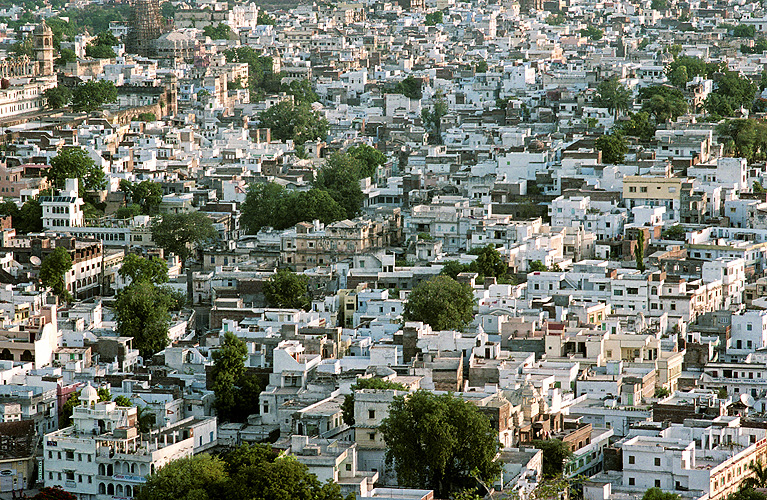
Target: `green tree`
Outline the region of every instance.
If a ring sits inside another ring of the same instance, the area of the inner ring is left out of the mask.
[[[530,272],[543,272],[547,271],[547,267],[539,260],[535,260],[531,262],[530,263],[528,267]]]
[[[35,55],[34,52],[34,44],[30,36],[24,39],[16,42],[11,45],[10,52],[17,57],[21,57],[25,56],[33,59]]]
[[[359,378],[351,387],[352,393],[345,396],[344,401],[341,407],[343,414],[343,420],[348,425],[352,427],[355,423],[354,405],[355,397],[355,391],[364,389],[387,390],[392,390],[407,391],[407,387],[400,383],[376,377],[369,378]]]
[[[259,100],[267,93],[275,93],[282,90],[281,75],[273,72],[273,61],[271,57],[264,56],[251,47],[242,46],[235,48],[229,49],[224,52],[228,62],[243,62],[248,64],[249,70],[248,86],[250,93],[251,101],[255,102]]]
[[[292,193],[288,199],[289,204],[286,208],[286,214],[287,220],[291,222],[290,226],[294,226],[297,222],[319,220],[324,224],[328,224],[340,220],[346,219],[346,210],[333,197],[330,191],[323,189],[313,188],[308,191],[296,191]]]
[[[293,80],[288,84],[284,90],[287,94],[292,95],[296,104],[308,104],[310,105],[315,102],[319,101],[319,97],[312,88],[311,83],[308,79],[302,79],[300,80]]]
[[[741,487],[738,491],[727,496],[725,500],[767,500],[767,495],[751,488],[745,488]]]
[[[295,105],[289,101],[282,101],[259,114],[259,122],[262,127],[271,129],[272,137],[278,140],[292,140],[298,145],[303,145],[306,141],[326,138],[328,130],[328,122],[318,111],[313,110],[309,104],[305,103]]]
[[[547,25],[548,24],[552,26],[559,26],[564,24],[567,20],[563,14],[558,13],[556,14],[552,14],[547,17],[545,21]]]
[[[48,108],[54,109],[62,108],[68,105],[72,97],[72,90],[65,86],[57,86],[46,89],[43,94]]]
[[[656,123],[660,123],[669,120],[674,120],[679,116],[687,112],[687,102],[685,97],[681,90],[665,85],[645,87],[639,91],[639,97],[642,102],[642,110],[652,115],[655,119]]]
[[[72,267],[73,260],[70,254],[64,247],[58,246],[51,253],[46,256],[41,265],[39,275],[40,280],[43,285],[52,289],[53,293],[62,300],[68,302],[73,299],[66,287],[65,280],[65,275]]]
[[[137,491],[136,500],[213,500],[220,497],[219,491],[226,481],[225,463],[220,459],[205,454],[173,460],[147,477],[146,483]]]
[[[58,190],[64,187],[66,179],[71,178],[79,178],[80,194],[84,191],[98,190],[104,188],[106,184],[106,179],[103,169],[95,164],[94,160],[82,149],[78,147],[67,147],[60,150],[58,154],[50,160],[50,167],[45,172],[47,178]]]
[[[669,72],[667,76],[670,82],[677,87],[682,88],[686,88],[687,84],[690,80],[686,66],[679,66]]]
[[[156,423],[156,416],[154,412],[152,412],[148,406],[137,406],[137,422],[139,431],[144,434],[149,433]]]
[[[290,226],[285,220],[286,199],[289,195],[283,186],[273,182],[249,184],[245,200],[241,208],[241,221],[250,234],[254,234],[264,227],[272,227],[278,229],[283,229]]]
[[[667,388],[660,386],[662,387],[656,387],[654,395],[655,398],[664,398],[668,397],[671,393],[671,391]]]
[[[629,119],[621,122],[616,125],[617,129],[624,135],[632,137],[636,137],[644,141],[650,141],[655,135],[656,128],[650,121],[648,112],[629,113]]]
[[[471,250],[469,253],[477,255],[477,259],[470,264],[470,270],[484,276],[495,277],[501,279],[505,278],[508,272],[508,265],[497,250],[493,245],[488,245],[483,247]]]
[[[64,66],[69,63],[76,62],[77,60],[77,56],[74,50],[65,48],[61,49],[59,57],[55,59],[55,65],[60,66]]]
[[[220,23],[216,26],[210,25],[204,27],[203,32],[204,36],[209,37],[214,40],[227,40],[232,38],[233,33],[230,27],[224,23]]]
[[[403,316],[406,321],[420,321],[430,325],[435,331],[452,330],[462,331],[471,321],[473,317],[474,299],[471,288],[466,284],[462,284],[445,275],[439,275],[427,281],[422,281],[411,292],[406,303]]]
[[[310,304],[310,300],[308,294],[308,281],[307,277],[301,274],[297,274],[287,269],[280,269],[263,283],[263,292],[266,300],[270,307],[297,309],[306,309]]]
[[[105,104],[116,102],[117,98],[117,89],[111,81],[102,80],[96,81],[91,80],[84,83],[79,84],[73,89],[72,105],[72,109],[77,112],[91,112],[96,110]]]
[[[162,3],[161,8],[161,14],[164,18],[169,19],[174,19],[177,8],[171,1],[167,1]]]
[[[655,487],[647,490],[643,495],[642,500],[680,500],[680,495],[674,493],[668,492],[664,492],[659,488]]]
[[[164,214],[154,221],[151,228],[153,240],[159,246],[167,251],[176,255],[185,263],[196,247],[217,238],[218,234],[210,218],[202,212],[188,212],[190,213]]]
[[[113,216],[117,219],[131,219],[136,216],[141,215],[142,212],[141,207],[135,204],[129,204],[129,205],[118,208]]]
[[[394,93],[399,93],[410,99],[421,99],[423,95],[422,92],[422,81],[415,79],[411,74],[404,79],[396,84],[394,88]]]
[[[752,192],[756,194],[762,194],[766,192],[767,192],[767,191],[762,185],[759,181],[754,181],[752,185]]]
[[[448,111],[448,106],[447,102],[442,94],[438,93],[434,100],[434,104],[431,110],[427,109],[422,109],[421,116],[422,121],[429,135],[429,140],[431,144],[442,144],[441,127],[441,121]]]
[[[387,446],[386,457],[387,464],[394,466],[399,486],[432,489],[439,498],[447,498],[460,491],[477,486],[478,479],[488,483],[500,475],[501,465],[494,459],[499,447],[497,432],[492,428],[488,419],[471,403],[449,394],[439,396],[427,391],[419,390],[406,397],[396,396],[389,409],[389,415],[379,426]]]
[[[86,47],[86,56],[97,59],[111,59],[116,57],[116,54],[111,46],[105,45],[98,45],[88,44]]]
[[[153,113],[140,113],[132,120],[136,121],[149,122],[153,122],[157,120],[157,116]]]
[[[124,407],[129,407],[133,406],[133,404],[129,398],[125,396],[121,395],[118,396],[114,398],[114,402],[119,406]]]
[[[487,61],[483,60],[480,60],[475,67],[475,72],[478,73],[487,73],[488,69],[488,65]]]
[[[755,462],[748,465],[748,470],[751,475],[742,481],[741,487],[745,489],[767,488],[767,467],[759,459]]]
[[[733,36],[740,38],[754,38],[756,34],[756,27],[753,25],[748,25],[740,24],[733,29]]]
[[[119,182],[120,190],[126,193],[126,194],[132,202],[140,207],[143,214],[150,215],[156,214],[162,201],[163,193],[162,187],[159,183],[148,180],[145,180],[138,183],[132,183],[124,179]]]
[[[675,225],[664,231],[663,230],[662,236],[664,239],[677,240],[684,240],[686,236],[686,230],[680,225]]]
[[[443,11],[436,11],[431,13],[426,14],[425,19],[425,26],[434,26],[438,24],[443,24]]]
[[[326,191],[345,211],[345,218],[351,219],[357,216],[361,209],[364,201],[364,196],[359,185],[359,181],[364,174],[364,166],[362,162],[348,154],[336,152],[327,158],[316,179],[315,186]]]
[[[120,335],[133,338],[133,347],[139,350],[141,354],[145,359],[162,350],[168,345],[169,341],[168,333],[171,319],[169,313],[170,297],[160,289],[148,281],[141,281],[132,284],[118,292],[115,304],[115,309],[117,320],[117,328]]]
[[[118,272],[123,279],[128,280],[132,283],[145,282],[156,284],[166,283],[168,280],[168,269],[166,261],[158,257],[145,258],[133,253],[128,253],[123,260],[121,267]]]
[[[32,198],[23,204],[20,210],[18,218],[18,222],[14,222],[14,227],[22,233],[39,232],[43,230],[42,213],[42,208],[41,204],[37,198]]]
[[[654,10],[663,11],[667,9],[668,7],[668,0],[652,0],[651,4],[651,8]]]
[[[448,276],[455,280],[460,273],[467,272],[469,271],[469,266],[461,263],[455,260],[444,261],[441,274]]]
[[[620,82],[617,77],[612,77],[599,83],[597,87],[594,102],[598,106],[608,108],[609,112],[613,112],[617,115],[628,110],[632,102],[632,96],[631,91]]]
[[[247,352],[246,344],[231,332],[226,332],[221,346],[212,353],[213,367],[211,372],[212,388],[216,396],[215,405],[218,418],[222,421],[244,421],[249,416],[239,412],[241,400],[238,390],[238,386],[246,374],[244,362]],[[258,397],[248,402],[254,406],[253,413],[257,413]]]
[[[259,11],[257,19],[257,24],[260,25],[269,25],[273,26],[276,25],[276,20],[265,12],[263,11]]]
[[[593,26],[588,26],[588,27],[580,30],[581,36],[588,37],[593,41],[597,41],[603,38],[604,32],[600,29]]]
[[[374,177],[378,167],[386,163],[386,156],[378,150],[366,144],[358,144],[348,148],[346,152],[352,157],[362,162],[361,169],[362,177]]]
[[[569,445],[561,440],[557,439],[550,439],[546,440],[535,440],[531,443],[534,447],[543,451],[543,466],[542,468],[544,477],[549,478],[555,477],[563,473],[564,466],[572,455]]]
[[[613,133],[600,136],[595,143],[596,147],[602,154],[602,163],[615,164],[622,163],[624,160],[624,156],[628,151],[626,142],[622,135],[618,133]]]

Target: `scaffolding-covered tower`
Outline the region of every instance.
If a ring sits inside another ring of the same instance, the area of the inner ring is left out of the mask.
[[[126,42],[126,52],[140,55],[146,57],[153,57],[155,53],[154,41],[163,33],[164,21],[160,13],[160,5],[159,0],[133,0],[131,12],[130,27]]]

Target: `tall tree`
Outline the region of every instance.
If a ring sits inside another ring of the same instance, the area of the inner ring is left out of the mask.
[[[61,300],[69,302],[73,299],[66,287],[65,280],[65,275],[72,267],[73,260],[70,254],[65,248],[58,246],[49,254],[45,258],[42,262],[39,275],[42,284],[47,287],[51,288],[54,294],[58,296]]]
[[[614,112],[616,116],[628,110],[633,100],[631,91],[620,82],[617,77],[612,77],[599,83],[596,90],[594,101],[596,105],[608,108],[610,112]]]
[[[206,242],[214,240],[218,235],[210,218],[201,212],[188,212],[190,213],[164,214],[153,222],[151,230],[154,242],[167,251],[176,254],[184,264],[196,247]]]
[[[272,227],[276,229],[283,229],[291,225],[284,223],[286,207],[285,200],[289,195],[283,186],[273,182],[251,184],[248,188],[245,200],[241,209],[242,214],[241,221],[250,234],[254,234],[264,227]]]
[[[325,162],[316,179],[315,186],[327,191],[330,195],[345,210],[345,218],[352,219],[358,215],[364,202],[364,196],[359,185],[359,181],[364,173],[364,167],[362,162],[348,154],[340,153],[333,153]]]
[[[488,245],[468,252],[478,256],[470,267],[471,270],[483,276],[495,277],[501,279],[505,278],[508,272],[508,265],[498,251],[493,245]]]
[[[244,361],[247,354],[246,344],[231,332],[226,332],[220,347],[211,354],[214,362],[211,374],[212,386],[216,398],[215,407],[219,420],[224,421],[243,422],[247,420],[248,416],[259,412],[259,401],[260,387],[255,376],[246,370]]]
[[[169,341],[168,333],[170,324],[170,316],[169,311],[171,300],[168,294],[151,283],[146,281],[139,281],[118,292],[115,304],[115,310],[117,318],[117,328],[120,335],[134,338],[133,347],[139,350],[142,356],[146,358],[163,349],[168,345]]]
[[[488,419],[473,404],[449,394],[438,396],[430,392],[420,390],[406,397],[397,396],[389,407],[389,415],[379,427],[387,446],[386,461],[394,466],[398,482],[402,486],[427,489],[433,489],[439,498],[447,498],[459,491],[477,486],[478,479],[490,483],[501,472],[501,465],[494,460],[499,447],[497,432],[492,428]]]
[[[360,168],[362,177],[374,177],[377,168],[386,163],[386,156],[378,150],[366,144],[360,144],[349,147],[346,152],[353,158],[358,159],[361,163]]]
[[[294,273],[287,269],[280,269],[265,282],[263,287],[263,291],[268,304],[272,307],[298,309],[306,308],[309,306],[308,285],[308,280],[306,276]]]
[[[755,462],[748,465],[748,470],[750,474],[742,483],[742,488],[746,489],[749,488],[767,488],[767,467],[759,459]]]
[[[98,190],[104,188],[106,184],[106,179],[103,169],[95,164],[94,160],[88,155],[86,151],[78,147],[68,147],[59,151],[57,155],[50,160],[50,167],[45,172],[48,179],[56,188],[60,189],[64,187],[66,179],[71,178],[79,178],[80,192],[94,190]]]
[[[435,331],[450,330],[462,331],[472,320],[474,303],[473,293],[468,285],[459,283],[446,275],[440,275],[427,281],[423,281],[414,288],[409,295],[404,311],[404,320],[409,321],[421,321],[430,325]]]
[[[670,119],[674,120],[679,116],[687,112],[687,101],[682,91],[676,88],[665,85],[659,85],[644,88],[639,91],[639,98],[642,102],[642,110],[652,115],[655,119],[656,123],[661,123]]]

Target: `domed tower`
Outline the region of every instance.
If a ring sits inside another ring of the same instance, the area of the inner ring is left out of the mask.
[[[53,33],[50,27],[43,21],[34,29],[34,38],[36,57],[36,76],[50,76],[54,74],[53,67],[54,60],[53,43]]]
[[[98,391],[89,383],[82,390],[79,399],[83,406],[88,407],[94,407],[99,400]]]

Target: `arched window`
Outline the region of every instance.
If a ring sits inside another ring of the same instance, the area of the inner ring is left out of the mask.
[[[99,494],[105,494],[106,492],[106,488],[104,484],[105,483],[99,483]]]
[[[109,484],[107,487],[107,494],[110,495],[114,495],[114,486],[113,484]]]

